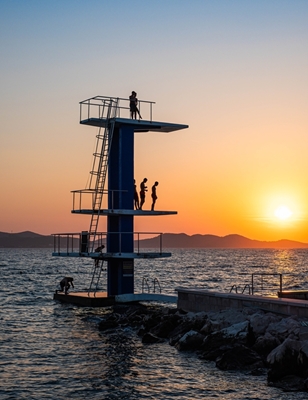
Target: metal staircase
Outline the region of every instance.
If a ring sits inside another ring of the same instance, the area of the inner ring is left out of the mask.
[[[114,118],[116,118],[119,99],[113,99],[103,100],[103,105],[101,113],[101,118],[106,118],[106,124],[105,128],[100,127],[97,137],[96,147],[95,149],[92,169],[90,175],[89,189],[94,189],[92,203],[92,214],[90,224],[89,233],[92,240],[92,246],[91,251],[93,251],[96,245],[95,242],[99,220],[103,197],[104,189],[107,173],[109,156],[115,124]]]

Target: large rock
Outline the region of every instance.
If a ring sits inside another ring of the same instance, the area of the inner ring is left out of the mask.
[[[278,317],[278,316],[271,313],[266,314],[263,312],[259,311],[251,316],[249,319],[250,321],[250,325],[254,334],[256,338],[260,336],[263,336],[267,330],[267,329],[270,324],[277,323],[281,321],[281,317]]]
[[[146,344],[150,344],[162,342],[162,339],[150,333],[145,333],[142,339],[142,343]]]
[[[176,315],[171,315],[167,317],[169,318],[165,318],[161,321],[155,326],[150,329],[150,332],[157,336],[161,338],[169,338],[171,334],[174,330],[179,324],[182,319],[180,316]]]
[[[220,330],[219,332],[215,332],[205,337],[201,347],[202,351],[200,358],[205,359],[210,361],[214,361],[226,351],[226,349],[230,349],[235,343],[234,337],[230,336],[225,336]]]
[[[179,350],[181,351],[186,350],[197,350],[201,348],[205,336],[193,330],[191,330],[188,332],[176,343],[175,347]]]
[[[100,320],[98,327],[99,331],[104,331],[117,328],[119,325],[117,321],[113,320],[102,320],[101,322]]]
[[[264,366],[263,362],[260,356],[253,350],[243,345],[236,345],[225,351],[216,359],[216,365],[219,369],[224,370],[254,370],[259,368],[263,368]]]
[[[296,318],[292,317],[282,319],[278,322],[273,322],[269,324],[266,331],[277,338],[282,342],[286,339],[289,338],[293,339],[298,340],[301,327],[300,323]]]
[[[268,382],[274,382],[279,380],[285,376],[292,375],[301,376],[302,372],[302,369],[298,362],[299,353],[302,346],[302,342],[296,340],[290,339],[286,339],[282,344],[277,347],[269,354],[267,358],[267,362],[269,367],[268,376]]]
[[[261,336],[258,337],[252,347],[256,352],[266,358],[271,351],[281,344],[280,340],[276,337],[267,332],[266,331],[265,335]]]

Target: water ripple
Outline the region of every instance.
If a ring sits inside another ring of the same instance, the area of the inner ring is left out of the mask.
[[[19,399],[134,399],[193,399],[276,400],[305,399],[307,394],[295,393],[283,393],[275,388],[267,387],[265,376],[255,377],[244,374],[225,372],[216,369],[214,364],[201,360],[193,353],[181,353],[166,343],[143,345],[133,329],[127,328],[108,335],[98,331],[97,325],[109,309],[90,309],[61,304],[52,300],[53,293],[63,275],[74,275],[76,289],[83,288],[90,277],[92,264],[89,260],[59,259],[51,257],[50,250],[0,249],[1,284],[0,299],[0,373],[1,377],[0,400]],[[174,293],[174,287],[188,285],[223,291],[229,290],[232,284],[242,284],[251,279],[251,274],[265,272],[284,273],[284,288],[302,288],[307,285],[306,266],[308,251],[304,250],[171,250],[175,255],[170,259],[136,261],[135,266],[136,289],[141,290],[143,277],[147,278],[153,289],[154,278],[158,278],[164,293]],[[101,289],[106,289],[106,282],[102,281]]]

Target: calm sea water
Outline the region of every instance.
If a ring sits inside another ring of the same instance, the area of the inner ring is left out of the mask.
[[[92,264],[90,260],[52,257],[49,249],[0,249],[1,288],[0,293],[0,399],[186,399],[232,399],[240,400],[307,399],[307,393],[285,393],[267,386],[265,376],[255,377],[240,373],[219,371],[214,364],[198,359],[195,354],[179,352],[168,344],[143,345],[132,329],[108,335],[99,332],[97,326],[106,309],[79,308],[53,301],[53,294],[61,278],[66,275],[74,276],[75,290],[86,289],[91,277]],[[173,293],[176,286],[196,286],[218,291],[229,291],[232,285],[238,286],[240,290],[251,283],[251,277],[254,273],[256,289],[273,295],[279,287],[279,275],[258,277],[261,273],[283,274],[283,289],[308,288],[307,268],[308,264],[308,250],[205,250],[172,250],[174,256],[169,259],[136,261],[135,266],[136,291],[140,292],[147,278],[145,289],[153,291],[155,278],[159,280],[163,293]],[[104,280],[101,289],[106,289]]]

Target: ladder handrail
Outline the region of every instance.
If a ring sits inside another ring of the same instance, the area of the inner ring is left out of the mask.
[[[148,293],[150,293],[150,287],[148,283],[148,279],[144,277],[143,276],[142,285],[142,293],[144,293],[144,283],[147,285],[148,289]]]
[[[91,282],[88,291],[88,297],[90,296],[91,288],[92,290],[92,285],[95,279],[95,275],[97,275],[97,278],[95,288],[93,294],[95,298],[96,294],[96,293],[98,289],[98,286],[100,278],[104,263],[104,260],[96,259],[94,261],[94,267]],[[96,273],[98,269],[98,274],[96,274]]]
[[[104,134],[102,136],[100,133],[102,128],[99,128],[99,133],[97,136],[97,141],[96,150],[94,154],[93,168],[91,172],[92,175],[96,175],[96,179],[93,200],[92,206],[93,212],[91,216],[90,226],[89,233],[94,234],[93,247],[94,247],[95,238],[97,230],[100,214],[103,197],[105,183],[108,169],[109,157],[113,135],[115,123],[111,119],[116,115],[117,111],[118,99],[115,101],[111,98],[107,104],[108,108],[107,115],[107,120],[108,122],[104,130]],[[95,168],[95,162],[98,157],[98,165],[96,170]],[[102,151],[98,152],[100,142],[101,141],[101,150]],[[97,212],[93,211],[97,210]]]
[[[155,286],[156,288],[155,283],[157,283],[158,284],[159,290],[161,294],[161,288],[158,278],[155,277],[153,281],[154,285],[154,294],[155,292]]]

